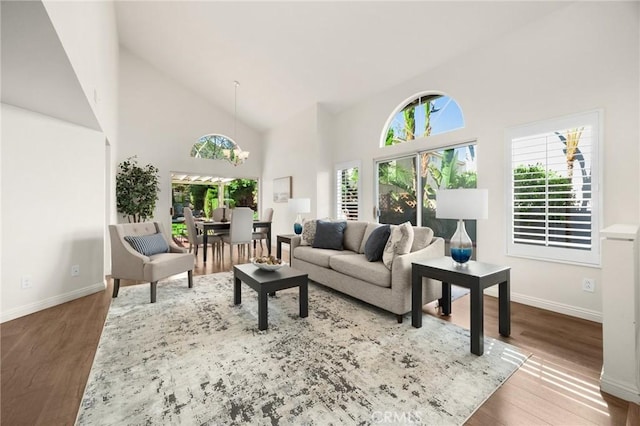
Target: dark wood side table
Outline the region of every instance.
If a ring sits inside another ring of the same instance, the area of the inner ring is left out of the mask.
[[[258,268],[252,264],[242,264],[233,266],[234,276],[234,305],[241,304],[241,282],[243,282],[258,293],[258,326],[259,330],[266,330],[268,327],[268,295],[275,294],[276,291],[295,287],[299,287],[299,316],[303,318],[308,317],[308,274],[302,272],[286,266],[276,271],[265,271]]]
[[[282,243],[289,244],[290,247],[292,238],[298,236],[298,234],[284,234],[280,235],[277,235],[276,257],[281,260],[282,252]],[[289,251],[289,262],[287,263],[291,264],[291,248]]]
[[[506,337],[510,335],[510,267],[501,266],[475,261],[469,261],[463,266],[455,266],[451,257],[442,257],[442,258],[412,263],[412,325],[418,329],[422,326],[422,277],[434,279],[442,282],[442,298],[440,302],[444,315],[449,315],[451,311],[451,283],[470,289],[471,308],[471,352],[477,355],[482,355],[484,350],[483,313],[483,289],[499,284],[499,331],[501,335]]]

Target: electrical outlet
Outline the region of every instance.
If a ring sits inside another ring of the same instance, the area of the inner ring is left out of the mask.
[[[596,280],[591,278],[583,278],[582,290],[586,292],[595,292],[595,290]]]
[[[72,265],[71,270],[71,276],[79,276],[80,274],[80,266],[78,265]]]
[[[21,279],[21,288],[24,289],[31,288],[32,286],[32,280],[31,276],[22,276]]]

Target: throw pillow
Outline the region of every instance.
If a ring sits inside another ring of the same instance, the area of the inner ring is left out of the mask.
[[[316,232],[312,247],[315,248],[319,248],[339,250],[343,250],[343,237],[346,226],[346,221],[334,222],[330,222],[321,220],[317,220]]]
[[[368,239],[373,231],[377,228],[381,226],[380,224],[376,223],[368,223],[362,240],[361,244],[357,253],[364,254],[365,246]]]
[[[414,236],[413,233],[413,228],[410,222],[406,222],[391,229],[390,236],[384,249],[382,260],[385,266],[391,270],[393,261],[396,256],[409,253],[412,245]]]
[[[306,221],[306,219],[303,223],[303,232],[302,230],[300,245],[309,246],[313,245],[314,240],[316,232],[317,220],[312,220]]]
[[[165,239],[163,234],[159,233],[154,234],[137,236],[125,236],[124,239],[131,245],[133,249],[142,254],[148,256],[156,254],[169,252],[169,247]]]
[[[411,253],[425,248],[430,245],[434,234],[432,229],[428,227],[413,227],[414,234],[414,238],[411,249]]]
[[[381,261],[383,253],[390,235],[390,225],[385,225],[377,228],[371,233],[365,245],[364,253],[368,261],[370,262]]]

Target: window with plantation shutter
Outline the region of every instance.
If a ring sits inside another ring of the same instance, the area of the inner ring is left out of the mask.
[[[508,129],[506,135],[508,170],[507,207],[508,211],[507,254],[552,260],[598,265],[600,261],[599,240],[599,191],[598,148],[600,136],[600,111],[594,111]]]
[[[336,217],[348,220],[358,220],[359,216],[359,195],[360,191],[359,176],[359,162],[351,162],[349,163],[343,163],[336,166]]]

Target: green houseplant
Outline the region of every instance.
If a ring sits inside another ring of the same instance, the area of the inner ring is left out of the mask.
[[[119,164],[116,179],[116,187],[117,211],[127,217],[130,222],[140,222],[152,217],[156,202],[158,199],[159,185],[158,168],[152,165],[148,164],[142,167],[138,165],[136,157],[134,156],[128,158]]]

